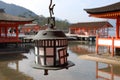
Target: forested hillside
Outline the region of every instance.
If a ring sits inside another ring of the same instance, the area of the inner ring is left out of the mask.
[[[13,15],[23,17],[32,18],[36,21],[33,22],[37,23],[41,26],[42,26],[48,23],[47,21],[48,21],[47,17],[44,17],[44,15],[40,15],[40,16],[29,10],[23,7],[13,4],[9,4],[2,1],[0,1],[0,8],[4,9],[6,13]],[[61,20],[56,18],[56,28],[62,30],[66,31],[67,29],[68,31],[68,26],[71,24],[66,20]],[[49,18],[49,15],[48,16]]]

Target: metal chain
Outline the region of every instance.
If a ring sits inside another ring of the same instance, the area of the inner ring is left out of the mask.
[[[53,9],[54,9],[55,4],[52,5],[52,0],[50,0],[49,10],[50,16],[48,19],[48,24],[50,24],[50,28],[54,28],[55,26],[55,17],[52,17],[52,15],[54,15]]]

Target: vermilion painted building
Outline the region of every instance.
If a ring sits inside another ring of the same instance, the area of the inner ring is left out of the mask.
[[[39,30],[44,30],[48,28],[48,26],[47,25],[43,26],[39,26],[38,24],[34,24],[30,23],[32,24],[27,24],[23,25],[20,29],[20,32],[26,34],[31,34],[31,33],[33,34],[36,33],[34,34],[38,33]]]
[[[100,21],[102,22],[85,22],[77,23],[70,25],[69,30],[69,34],[75,34],[83,36],[94,36],[99,35],[101,37],[108,37],[108,34],[109,28],[113,27],[109,22],[105,21]]]
[[[24,18],[10,15],[5,13],[4,9],[0,9],[0,43],[15,43],[20,42],[19,38],[18,34],[19,35],[18,27],[19,25],[23,25],[27,23],[30,23],[34,20],[32,19]]]
[[[101,46],[107,46],[109,49],[111,46],[112,50],[112,54],[110,55],[114,56],[115,52],[114,54],[114,49],[116,48],[120,48],[120,2],[119,2],[112,4],[100,7],[96,8],[89,9],[85,9],[85,11],[90,15],[88,16],[100,18],[115,19],[116,21],[116,33],[115,37],[107,38],[99,38],[99,36],[96,40],[96,51],[98,54],[98,47]]]
[[[22,26],[20,30],[21,33],[29,34],[30,33],[37,33],[40,29],[41,27],[37,24],[26,24]]]

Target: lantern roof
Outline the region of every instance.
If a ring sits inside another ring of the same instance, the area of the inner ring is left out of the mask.
[[[109,5],[101,7],[89,9],[84,9],[87,13],[91,14],[104,13],[115,12],[120,11],[120,2],[119,2]]]
[[[67,37],[66,36],[62,31],[50,29],[46,29],[48,30],[40,30],[37,34],[36,36],[35,34],[35,38],[34,36],[33,40],[37,40],[50,39],[66,39]]]
[[[8,14],[5,13],[4,9],[0,9],[0,21],[4,21],[13,22],[21,22],[28,21],[32,21],[34,20],[30,18],[26,18],[15,16]]]

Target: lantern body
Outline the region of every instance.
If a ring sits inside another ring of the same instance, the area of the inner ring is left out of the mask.
[[[35,62],[36,64],[40,64],[42,66],[58,66],[67,65],[68,61],[67,63],[68,52],[67,54],[67,48],[68,44],[67,39],[65,35],[62,31],[50,30],[46,30],[42,31],[38,31],[40,32],[35,36],[34,41],[35,39]]]

